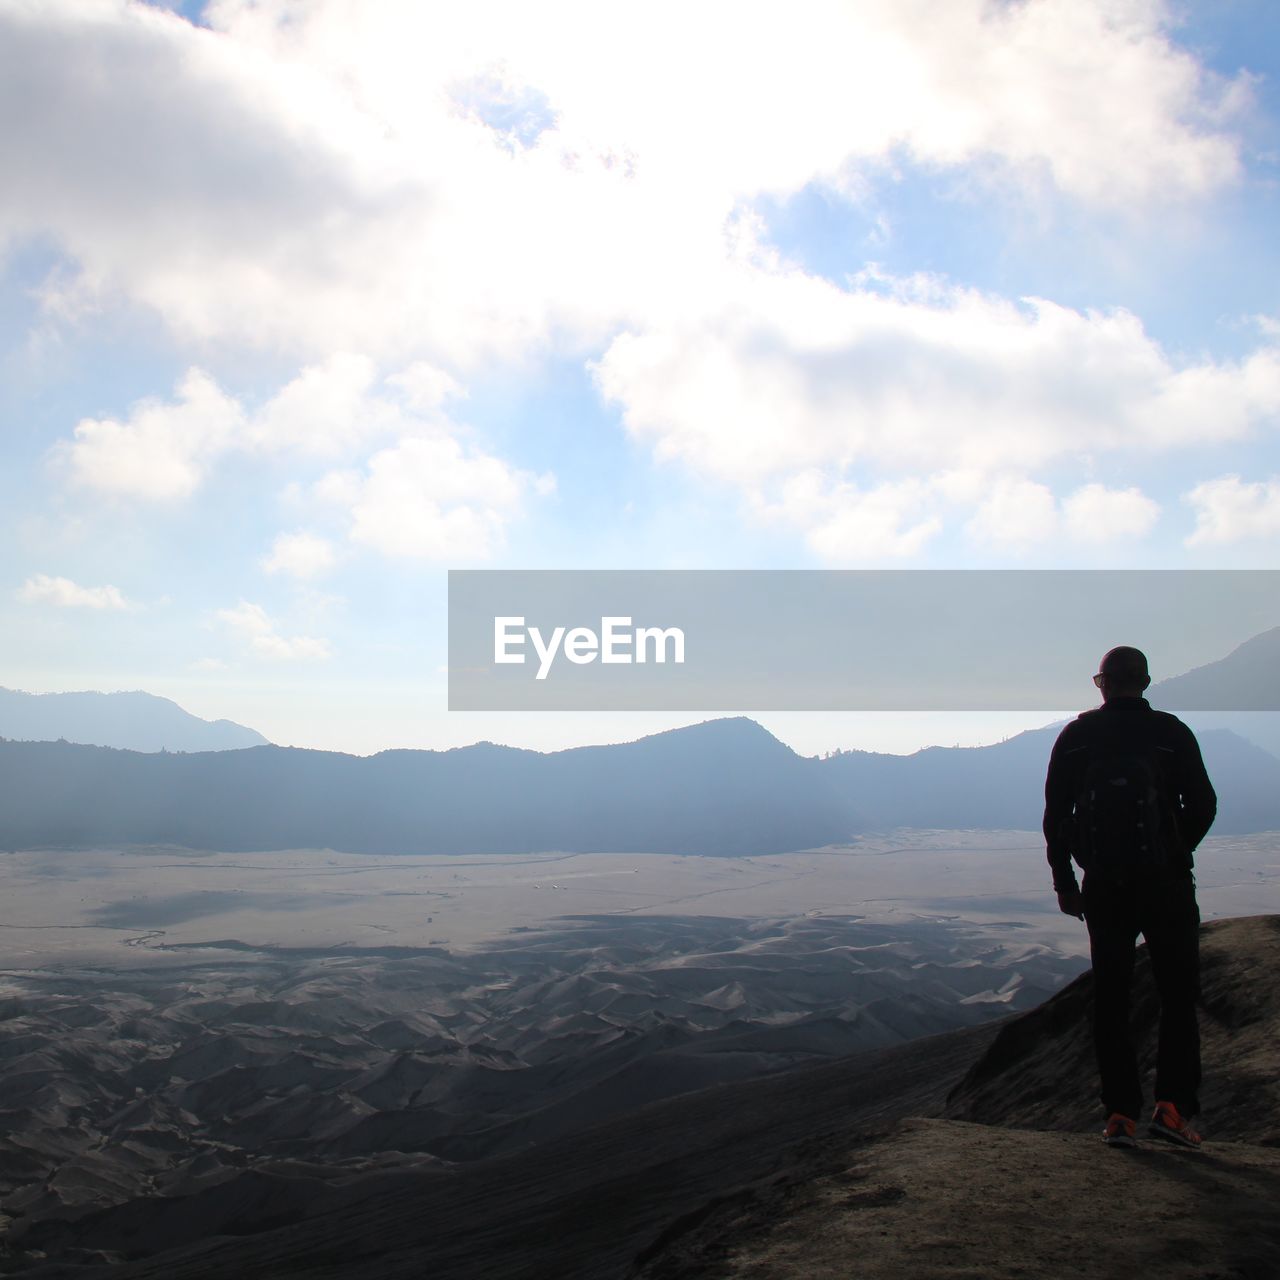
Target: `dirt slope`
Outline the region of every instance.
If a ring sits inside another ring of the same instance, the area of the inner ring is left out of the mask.
[[[229,1277],[379,1280],[429,1276],[437,1280],[673,1280],[684,1277],[816,1280],[823,1276],[954,1278],[1159,1276],[1203,1280],[1273,1280],[1280,1275],[1280,1122],[1275,1084],[1280,1028],[1280,916],[1211,923],[1204,932],[1205,1150],[1193,1152],[1146,1143],[1136,1152],[1111,1151],[1100,1143],[1089,1040],[1089,982],[1082,981],[999,1029],[968,1029],[825,1065],[686,1095],[526,1151],[444,1172],[392,1173],[330,1192],[319,1218],[282,1205],[278,1221],[260,1216],[252,1235],[230,1237],[215,1221],[185,1220],[163,1252],[134,1260],[126,1222],[86,1219],[50,1245],[55,1257],[14,1259],[31,1277],[191,1280]],[[1150,994],[1139,977],[1138,1022],[1151,1021]],[[118,1266],[94,1265],[94,1249],[114,1250]],[[178,1200],[174,1220],[197,1202]]]
[[[990,1024],[744,1083],[723,1085],[637,1109],[628,1116],[512,1154],[442,1171],[387,1172],[337,1189],[314,1183],[315,1204],[299,1205],[294,1182],[256,1187],[256,1204],[238,1206],[234,1220],[217,1199],[196,1196],[169,1202],[161,1223],[141,1201],[136,1219],[118,1210],[22,1238],[22,1253],[0,1268],[41,1280],[298,1280],[621,1280],[727,1198],[754,1197],[757,1189],[810,1181],[829,1147],[844,1152],[889,1129],[900,1117],[940,1109],[947,1089],[992,1037]]]
[[[824,1277],[1002,1280],[1025,1277],[1127,1280],[1137,1274],[1203,1280],[1277,1280],[1280,1266],[1280,916],[1217,921],[1202,928],[1202,1033],[1205,1073],[1202,1127],[1212,1140],[1195,1152],[1146,1137],[1137,1151],[1115,1151],[1102,1146],[1090,1030],[1093,978],[1086,974],[1036,1010],[1007,1021],[948,1097],[942,1118],[905,1120],[891,1135],[861,1146],[828,1145],[811,1164],[814,1175],[721,1205],[678,1235],[634,1273],[638,1280],[820,1280]],[[1135,976],[1134,1032],[1146,1041],[1145,1068],[1152,1069],[1157,1005],[1144,953]]]
[[[1280,915],[1216,921],[1201,928],[1201,1026],[1204,1084],[1202,1091],[1202,1129],[1212,1137],[1280,1145]],[[993,1043],[950,1096],[946,1114],[952,1118],[1048,1129],[1081,1130],[1096,1122],[1098,1111],[1091,1033],[1093,983],[1089,972],[1036,1009],[1004,1024]],[[1136,1042],[1146,1046],[1139,1059],[1145,1071],[1153,1071],[1158,1006],[1144,948],[1135,975],[1134,1023]]]
[[[1273,1280],[1280,1272],[1280,1149],[1219,1143],[1204,1153],[1148,1143],[1135,1152],[1107,1149],[1091,1135],[1007,1129],[947,1120],[910,1120],[892,1138],[849,1153],[850,1164],[770,1203],[762,1200],[703,1225],[638,1274],[648,1280],[698,1277],[702,1280],[904,1280],[1053,1278],[1057,1280],[1116,1280],[1136,1276],[1160,1276],[1172,1280]]]

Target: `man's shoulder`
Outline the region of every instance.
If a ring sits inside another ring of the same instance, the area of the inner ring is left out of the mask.
[[[1154,724],[1164,737],[1172,741],[1194,739],[1194,732],[1185,722],[1172,713],[1160,710],[1153,709],[1151,713]]]
[[[1060,734],[1060,738],[1069,740],[1084,739],[1096,731],[1106,727],[1106,721],[1103,715],[1104,707],[1100,706],[1080,712],[1073,720],[1066,724]]]
[[[1115,742],[1136,741],[1153,742],[1175,748],[1196,738],[1193,731],[1174,714],[1152,708],[1144,702],[1142,708],[1130,708],[1120,713],[1104,704],[1081,712],[1061,728],[1055,744],[1060,754],[1078,748]]]
[[[1089,719],[1096,714],[1096,708],[1081,713],[1061,727],[1055,742],[1055,752],[1060,755],[1071,751],[1075,748],[1083,745],[1094,736],[1091,730],[1094,722]]]

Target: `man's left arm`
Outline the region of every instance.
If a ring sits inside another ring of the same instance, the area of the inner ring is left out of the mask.
[[[1181,832],[1189,854],[1199,845],[1212,825],[1217,813],[1217,797],[1204,765],[1198,741],[1190,728],[1183,724],[1177,751],[1179,797],[1181,804]]]

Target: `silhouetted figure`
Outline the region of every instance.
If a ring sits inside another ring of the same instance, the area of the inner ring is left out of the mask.
[[[1094,679],[1104,703],[1066,725],[1055,743],[1048,768],[1043,830],[1060,910],[1087,921],[1095,986],[1095,1041],[1103,1105],[1109,1116],[1103,1137],[1112,1145],[1133,1146],[1144,1099],[1129,1024],[1130,991],[1138,933],[1145,938],[1161,1005],[1157,1070],[1151,1134],[1195,1146],[1201,1139],[1189,1120],[1199,1112],[1200,1050],[1196,1005],[1199,988],[1198,911],[1193,871],[1193,853],[1215,819],[1217,803],[1194,733],[1177,717],[1153,709],[1143,695],[1150,682],[1146,655],[1132,647],[1118,647],[1107,652]],[[1078,885],[1072,858],[1084,871],[1083,889]]]

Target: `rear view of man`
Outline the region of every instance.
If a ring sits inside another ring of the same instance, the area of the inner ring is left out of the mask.
[[[1191,855],[1215,819],[1217,802],[1193,732],[1175,716],[1152,709],[1143,695],[1150,682],[1146,656],[1136,648],[1118,647],[1106,653],[1094,680],[1104,704],[1077,717],[1063,729],[1053,748],[1047,775],[1043,831],[1060,910],[1087,921],[1095,986],[1095,1041],[1103,1106],[1109,1116],[1103,1136],[1110,1145],[1133,1146],[1142,1104],[1142,1088],[1129,1023],[1130,991],[1138,933],[1145,938],[1161,1005],[1154,1112],[1148,1132],[1193,1147],[1202,1141],[1191,1120],[1199,1112],[1200,1050],[1196,1003],[1199,990],[1198,913]],[[1084,870],[1083,889],[1078,885],[1072,859]]]

